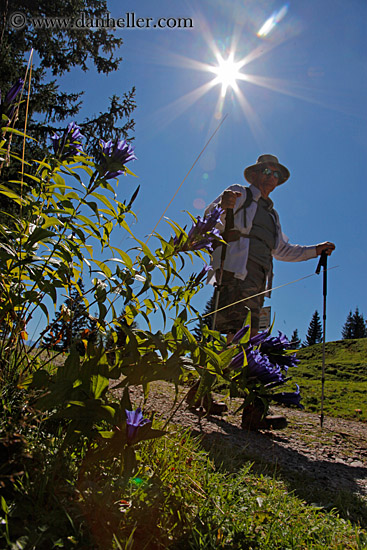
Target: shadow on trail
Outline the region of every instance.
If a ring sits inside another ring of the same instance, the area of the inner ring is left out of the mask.
[[[265,431],[257,432],[245,431],[222,419],[211,416],[205,419],[205,424],[209,427],[210,423],[216,424],[224,433],[209,431],[199,422],[199,430],[192,430],[192,435],[201,437],[201,445],[209,454],[218,469],[225,472],[232,473],[239,471],[246,462],[253,462],[252,471],[261,474],[280,479],[286,484],[287,489],[309,504],[319,506],[328,511],[336,508],[340,516],[351,521],[359,523],[362,527],[367,525],[367,502],[366,495],[362,498],[362,488],[358,485],[357,480],[366,479],[367,468],[327,460],[323,457],[312,454],[307,455],[295,449],[281,445],[287,443],[288,437],[283,436],[281,431],[275,432]]]

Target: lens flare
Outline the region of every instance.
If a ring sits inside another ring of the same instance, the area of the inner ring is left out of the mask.
[[[273,13],[265,22],[262,26],[257,33],[257,36],[261,38],[265,37],[275,28],[276,24],[280,22],[286,14],[288,10],[288,6],[286,3],[281,9],[276,12]]]
[[[221,96],[225,97],[228,87],[232,87],[236,92],[238,88],[236,80],[242,77],[240,72],[241,64],[240,62],[234,62],[234,53],[232,50],[226,60],[218,53],[217,57],[218,65],[217,67],[212,67],[212,72],[217,75],[217,76],[213,84],[217,84],[218,83],[222,85]]]

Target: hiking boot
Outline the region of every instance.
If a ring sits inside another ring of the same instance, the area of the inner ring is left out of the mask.
[[[284,429],[288,423],[285,417],[280,415],[274,416],[264,416],[265,408],[261,400],[256,400],[255,403],[248,406],[244,408],[243,413],[241,424],[242,429],[247,430],[253,431],[265,429],[266,430],[275,429],[273,430]]]
[[[192,386],[187,395],[186,400],[191,409],[197,409],[202,407],[208,414],[215,415],[219,416],[228,411],[227,405],[223,402],[217,402],[213,400],[210,394],[205,394],[201,400],[201,398],[194,400],[199,386],[199,381]]]
[[[286,428],[288,424],[286,417],[279,415],[274,415],[272,416],[267,416],[266,415],[265,420],[268,425],[268,429],[271,429],[278,430]]]

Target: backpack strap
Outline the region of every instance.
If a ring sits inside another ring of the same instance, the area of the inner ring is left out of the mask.
[[[246,198],[242,206],[237,209],[234,214],[237,214],[242,208],[243,210],[244,226],[245,228],[247,224],[246,215],[246,211],[248,207],[249,207],[253,200],[253,195],[252,190],[248,187],[246,187]]]

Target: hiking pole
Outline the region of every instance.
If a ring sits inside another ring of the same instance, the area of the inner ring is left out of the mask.
[[[324,416],[323,412],[324,396],[325,370],[325,348],[326,326],[326,306],[327,284],[327,255],[326,251],[322,251],[316,270],[316,274],[320,274],[321,267],[323,267],[323,342],[322,365],[321,392],[321,401],[320,422],[320,426],[322,430]]]
[[[221,257],[219,273],[218,279],[216,283],[215,293],[214,308],[214,314],[212,326],[212,330],[215,330],[216,325],[217,313],[218,308],[222,282],[224,269],[224,264],[228,245],[223,244],[221,251]],[[223,235],[225,239],[228,235],[229,231],[233,228],[234,224],[234,217],[232,208],[228,208],[226,211],[226,218],[225,229]]]

